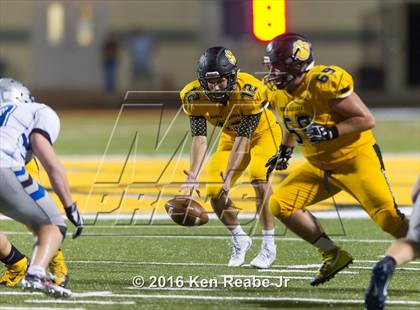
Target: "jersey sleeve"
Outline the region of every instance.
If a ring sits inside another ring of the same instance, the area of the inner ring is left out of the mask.
[[[192,136],[192,137],[199,136],[207,136],[207,122],[205,118],[201,116],[190,116],[190,128]]]
[[[243,79],[240,91],[241,103],[240,105],[241,109],[241,113],[244,115],[253,115],[262,113],[268,106],[269,104],[266,91],[261,81],[248,74],[241,76],[242,80]]]
[[[202,109],[199,109],[194,101],[198,101],[200,98],[200,92],[199,88],[194,86],[190,85],[191,83],[184,87],[184,88],[180,93],[180,97],[183,110],[186,115],[191,116],[203,116]]]
[[[49,106],[44,106],[35,113],[35,119],[33,128],[31,134],[36,132],[41,134],[48,139],[51,144],[54,144],[58,137],[60,130],[60,121],[58,116],[55,111],[48,107]]]
[[[347,97],[353,92],[354,86],[353,78],[348,72],[341,68],[336,66],[328,66],[323,69],[316,77],[317,84],[319,85],[319,89],[322,93],[323,96],[330,100],[335,99],[342,99]]]
[[[252,135],[258,126],[261,117],[261,113],[257,114],[243,116],[237,130],[237,136],[240,137],[245,137],[249,139],[253,136]]]

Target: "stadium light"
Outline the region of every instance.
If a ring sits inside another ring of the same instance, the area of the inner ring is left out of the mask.
[[[287,0],[252,0],[252,23],[253,33],[256,39],[260,41],[266,42],[271,40],[275,37],[287,31],[286,1]]]

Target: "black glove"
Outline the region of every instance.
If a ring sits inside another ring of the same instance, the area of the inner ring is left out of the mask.
[[[336,126],[330,126],[332,127],[320,125],[322,124],[320,124],[314,123],[310,125],[305,129],[305,133],[311,143],[317,143],[323,141],[331,140],[337,138],[338,136],[338,130]]]
[[[76,203],[74,203],[69,206],[64,208],[68,219],[76,228],[75,232],[73,234],[73,239],[77,238],[81,233],[83,229],[83,219],[78,211]]]
[[[268,180],[271,173],[274,169],[279,170],[283,170],[287,168],[288,166],[288,162],[290,159],[294,148],[282,144],[280,147],[278,152],[268,160],[265,166],[266,167],[268,167],[266,175],[266,179]]]

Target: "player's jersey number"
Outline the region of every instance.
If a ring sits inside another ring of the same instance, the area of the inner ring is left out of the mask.
[[[311,117],[307,115],[299,115],[298,117],[297,115],[295,122],[289,117],[285,117],[283,118],[286,129],[294,136],[298,144],[303,144],[303,139],[301,135],[298,131],[303,132],[305,128],[309,126],[311,122]],[[294,124],[297,124],[297,127],[293,128]]]
[[[328,74],[331,74],[336,72],[336,70],[329,67],[327,67],[321,71],[327,74],[324,74],[317,76],[317,80],[322,83],[326,83],[327,82],[329,78]]]
[[[16,106],[14,105],[6,105],[0,108],[0,126],[5,126],[11,114],[15,110]]]

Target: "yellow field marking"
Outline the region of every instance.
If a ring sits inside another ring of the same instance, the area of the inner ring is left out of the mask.
[[[124,161],[116,159],[105,162],[98,174],[97,184],[93,184],[99,165],[99,160],[63,160],[71,186],[74,198],[78,203],[80,209],[83,213],[112,212],[118,214],[131,214],[135,211],[139,214],[164,213],[164,203],[178,193],[179,186],[184,180],[182,169],[188,169],[188,160],[170,162],[164,159],[148,159],[142,158],[128,161],[123,171]],[[411,205],[410,196],[411,188],[419,172],[420,162],[419,156],[413,155],[411,156],[385,156],[385,163],[389,179],[399,205]],[[237,207],[246,213],[255,213],[255,206],[254,191],[250,185],[246,171],[232,190],[231,195]],[[358,204],[349,194],[342,192],[335,196],[337,204]],[[329,199],[310,208],[313,209],[328,209],[332,207],[332,200]],[[283,180],[281,174],[273,174],[272,181],[273,188]],[[293,170],[302,163],[304,159],[294,159],[289,169]],[[44,171],[40,176],[44,186],[50,187]],[[207,210],[211,211],[210,204],[202,199],[194,197],[204,205]],[[201,178],[201,182],[206,182],[207,178],[205,170]],[[200,187],[203,196],[205,194],[205,186]],[[58,202],[57,196],[52,197]]]

